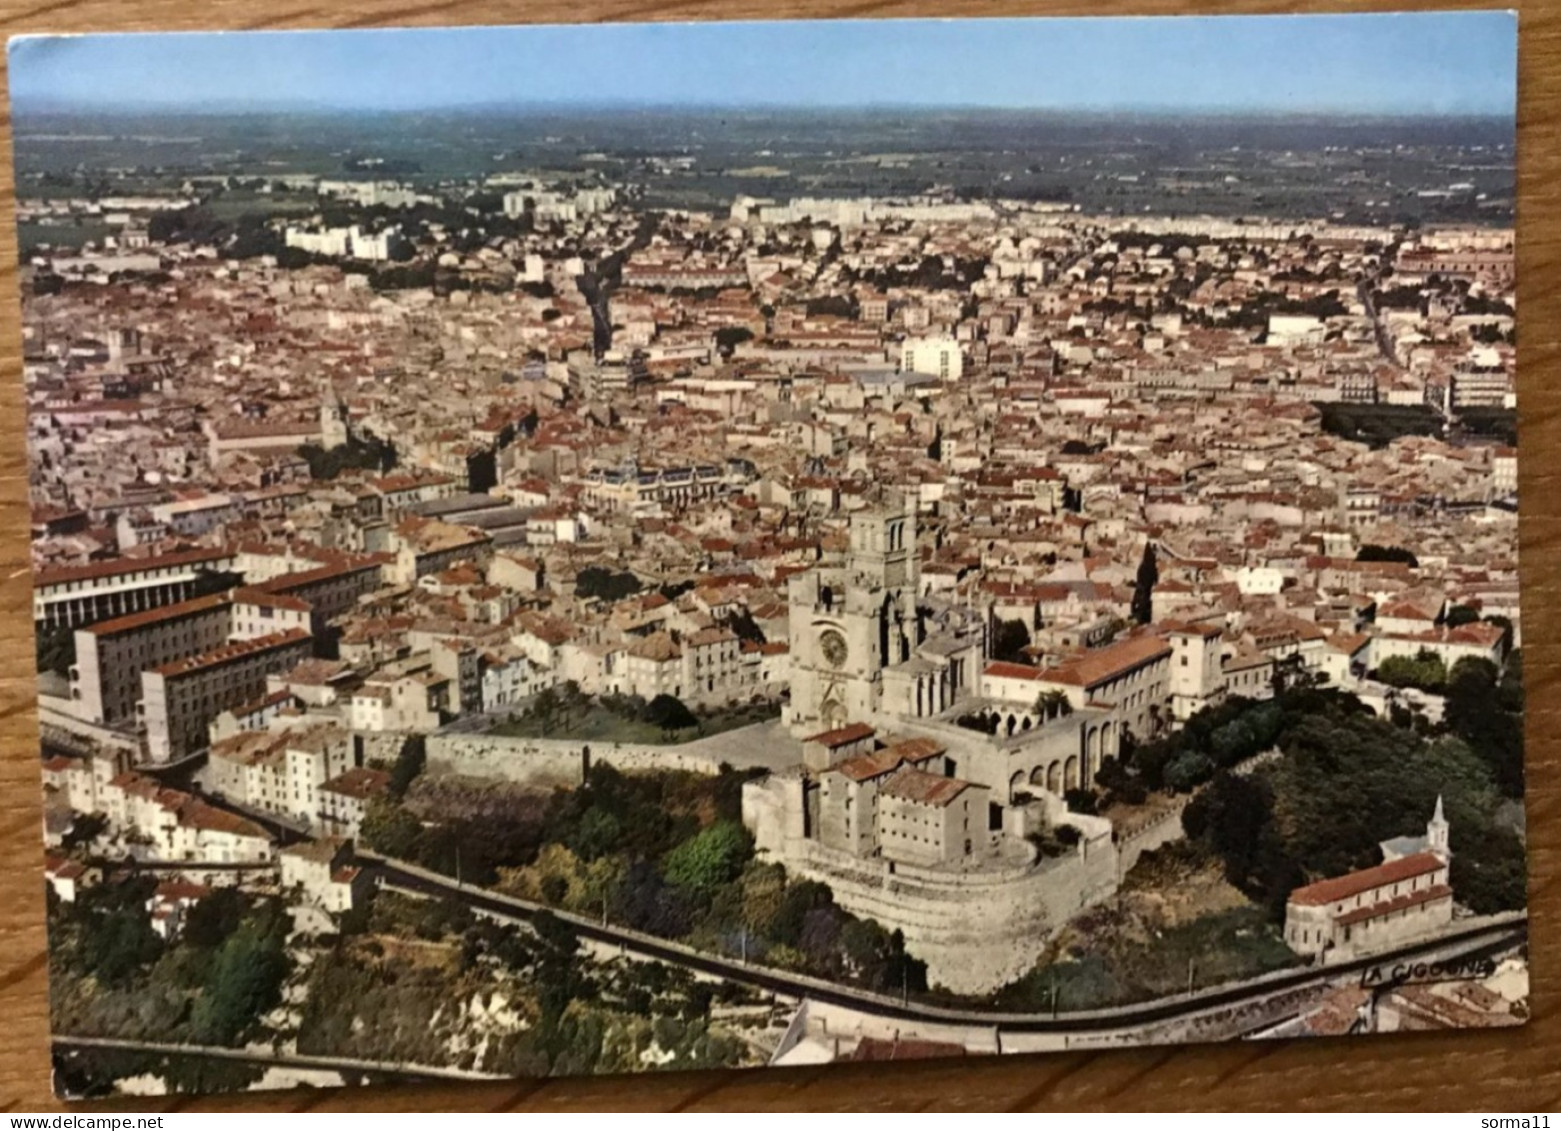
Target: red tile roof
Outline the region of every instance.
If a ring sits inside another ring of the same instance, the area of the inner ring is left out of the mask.
[[[1162,637],[1146,635],[1129,639],[1083,655],[1044,672],[1041,677],[1047,681],[1091,688],[1110,681],[1144,665],[1170,655],[1172,648]]]
[[[1422,852],[1383,864],[1323,880],[1294,890],[1289,897],[1289,902],[1306,906],[1316,906],[1336,902],[1387,885],[1435,872],[1447,866],[1440,858],[1430,852]]]
[[[897,754],[909,762],[918,763],[947,753],[947,747],[933,739],[922,737],[899,742],[887,748],[886,752]]]
[[[841,728],[816,734],[802,739],[807,743],[816,743],[831,749],[850,744],[869,738],[876,733],[872,726],[861,723],[855,723]]]
[[[201,830],[227,833],[231,835],[268,840],[269,836],[262,827],[244,818],[192,798],[187,801],[180,810],[181,824]]]
[[[880,793],[885,796],[895,797],[915,803],[943,807],[951,803],[972,784],[965,781],[933,774],[917,769],[905,768],[891,777],[881,788]]]
[[[293,629],[288,631],[256,638],[231,642],[199,655],[160,666],[151,670],[156,674],[166,677],[175,677],[232,661],[246,656],[312,639],[310,634],[302,629]]]
[[[348,770],[320,786],[321,789],[360,800],[365,800],[383,794],[388,787],[390,780],[390,773],[366,767],[359,767]]]
[[[97,636],[110,636],[152,625],[208,612],[228,605],[231,601],[229,594],[213,594],[172,605],[131,614],[95,624],[81,630]]]
[[[222,561],[232,556],[228,551],[178,551],[163,555],[138,558],[124,558],[78,566],[41,570],[35,572],[34,587],[40,589],[75,581],[94,580],[139,572]]]
[[[212,890],[206,886],[178,879],[163,880],[154,891],[154,898],[160,901],[177,902],[195,902],[212,894]]]
[[[890,773],[901,765],[904,759],[901,755],[888,750],[882,750],[860,755],[840,762],[830,768],[830,772],[837,772],[857,782],[861,782]]]
[[[1445,898],[1452,898],[1451,886],[1440,884],[1424,889],[1408,893],[1380,902],[1344,913],[1334,920],[1340,925],[1351,925]]]
[[[1038,680],[1042,678],[1041,669],[1032,666],[1002,661],[994,661],[987,664],[984,670],[984,674],[992,677],[999,678]]]

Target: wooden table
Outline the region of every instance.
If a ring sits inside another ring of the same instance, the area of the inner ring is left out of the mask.
[[[796,1069],[518,1081],[512,1084],[321,1090],[80,1105],[82,1110],[721,1110],[1428,1109],[1546,1111],[1561,1108],[1561,889],[1556,883],[1560,839],[1561,707],[1557,685],[1561,635],[1561,293],[1561,1],[1520,6],[1519,219],[1521,540],[1528,718],[1528,823],[1531,852],[1532,1022],[1515,1030],[1021,1056],[906,1065],[844,1065]],[[8,110],[0,175],[8,220],[0,231],[0,427],[10,439],[0,458],[0,625],[12,644],[0,659],[0,932],[0,1107],[10,1112],[60,1109],[50,1092],[38,757],[35,717],[24,424]],[[1405,0],[1354,4],[1100,0],[1098,4],[1003,0],[812,0],[649,3],[642,0],[532,0],[524,5],[476,0],[330,0],[284,3],[219,0],[0,0],[0,30],[6,34],[97,31],[416,26],[537,21],[822,17],[1161,14],[1220,11],[1393,10],[1410,6]]]

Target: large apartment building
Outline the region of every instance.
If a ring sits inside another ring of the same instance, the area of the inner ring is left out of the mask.
[[[141,723],[145,730],[147,751],[153,763],[172,763],[207,747],[209,722],[221,713],[265,695],[268,676],[289,670],[312,653],[313,638],[305,629],[293,628],[270,635],[236,640],[199,655],[142,672]]]
[[[75,629],[97,621],[153,610],[190,599],[202,575],[232,570],[234,557],[224,550],[194,550],[142,558],[132,558],[38,571],[34,578],[34,620],[40,627]]]

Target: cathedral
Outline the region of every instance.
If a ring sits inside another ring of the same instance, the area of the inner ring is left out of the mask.
[[[786,721],[799,737],[886,715],[915,718],[937,715],[974,690],[984,650],[984,632],[980,618],[920,606],[915,512],[908,507],[892,506],[866,509],[851,516],[848,551],[843,564],[825,565],[793,577],[788,586],[792,694]]]

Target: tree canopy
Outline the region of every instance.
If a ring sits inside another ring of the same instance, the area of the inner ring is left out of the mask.
[[[1148,624],[1153,618],[1153,589],[1159,578],[1155,549],[1152,543],[1146,543],[1136,577],[1131,606],[1131,615],[1137,624]]]
[[[282,985],[291,964],[285,952],[286,915],[253,915],[217,948],[205,992],[196,1000],[191,1016],[191,1036],[197,1043],[231,1045],[265,1013],[280,1002]]]
[[[644,712],[644,719],[668,732],[684,729],[698,724],[698,719],[679,698],[663,693],[650,700]]]
[[[1410,687],[1433,693],[1440,693],[1447,682],[1448,674],[1446,665],[1439,655],[1427,649],[1423,649],[1414,656],[1395,656],[1387,658],[1379,665],[1374,674],[1379,681],[1400,688]]]
[[[993,659],[1004,662],[1017,663],[1027,662],[1024,651],[1031,643],[1030,632],[1022,620],[999,620],[993,630],[991,652]]]
[[[1495,816],[1503,798],[1490,763],[1457,734],[1428,738],[1347,706],[1349,697],[1335,692],[1304,691],[1287,696],[1277,742],[1285,757],[1243,775],[1221,770],[1187,807],[1182,819],[1189,838],[1209,846],[1224,862],[1228,880],[1281,916],[1287,894],[1298,885],[1380,863],[1380,840],[1421,833],[1440,795],[1451,827],[1452,885],[1459,901],[1480,914],[1522,906],[1526,895],[1522,841]]]
[[[720,887],[735,880],[752,854],[753,848],[752,838],[739,822],[721,821],[706,828],[668,853],[663,862],[663,873],[669,883],[707,898],[713,896]]]
[[[1412,568],[1418,568],[1418,559],[1414,553],[1404,548],[1395,546],[1383,546],[1369,543],[1361,546],[1356,554],[1356,562],[1397,562],[1409,565]]]
[[[584,598],[597,598],[611,602],[621,600],[640,592],[643,587],[638,577],[628,570],[616,571],[606,567],[592,565],[580,570],[576,578],[575,595]]]

